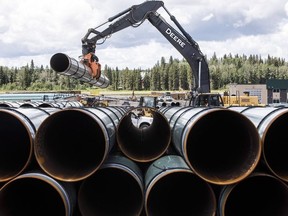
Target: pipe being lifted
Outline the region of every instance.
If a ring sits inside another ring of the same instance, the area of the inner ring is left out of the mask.
[[[105,75],[101,74],[99,78],[93,78],[91,74],[91,69],[84,64],[80,62],[79,63],[76,59],[72,58],[65,54],[61,53],[56,53],[51,57],[50,62],[51,68],[58,73],[63,75],[70,76],[81,81],[94,85],[98,87],[104,88],[108,87],[109,83],[110,83],[108,78]]]

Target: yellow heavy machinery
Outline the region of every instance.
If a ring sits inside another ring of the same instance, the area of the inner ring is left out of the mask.
[[[141,96],[139,102],[138,107],[139,115],[147,117],[152,117],[153,115],[151,109],[157,109],[157,97],[153,96]]]
[[[226,107],[231,106],[265,106],[265,104],[261,104],[259,101],[259,100],[258,96],[251,96],[249,92],[247,91],[242,93],[244,93],[244,95],[240,95],[239,91],[238,93],[237,91],[236,94],[234,94],[230,95],[228,92],[224,92],[224,94],[222,97],[224,106]]]
[[[236,91],[236,94],[231,94],[228,92],[224,92],[223,96],[219,93],[202,93],[196,96],[194,100],[193,106],[195,107],[212,106],[219,106],[223,107],[236,106],[267,106],[264,104],[260,104],[258,96],[251,96],[248,92],[244,92],[243,91],[244,95],[240,95],[240,93]]]
[[[96,107],[100,106],[104,107],[109,106],[109,102],[115,100],[106,98],[99,96],[87,95],[85,96],[79,96],[79,97],[78,101],[82,103],[84,107]]]
[[[141,129],[143,129],[150,126],[152,124],[153,120],[153,113],[157,107],[157,97],[151,96],[141,96],[139,102],[138,106],[130,112],[131,114],[131,120],[134,125],[135,126]]]

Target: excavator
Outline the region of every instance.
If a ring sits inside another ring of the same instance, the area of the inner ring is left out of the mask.
[[[147,19],[182,55],[187,61],[191,68],[194,79],[193,88],[191,91],[189,106],[202,106],[206,105],[213,106],[224,106],[221,95],[217,93],[210,93],[210,76],[207,62],[198,45],[192,38],[183,28],[173,15],[166,8],[163,1],[148,0],[138,5],[134,5],[112,17],[102,24],[94,28],[90,28],[82,39],[82,51],[81,62],[91,69],[91,76],[97,78],[101,75],[101,65],[98,58],[95,53],[97,45],[104,43],[106,39],[115,33],[128,27],[138,27]],[[160,7],[166,11],[170,18],[178,29],[177,30],[169,24],[166,21],[157,11]],[[99,31],[98,29],[108,23],[112,23],[102,31]]]

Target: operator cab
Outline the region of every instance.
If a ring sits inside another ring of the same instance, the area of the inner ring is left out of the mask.
[[[190,100],[189,106],[198,107],[212,106],[216,106],[219,107],[219,106],[223,107],[224,105],[221,95],[217,93],[203,93],[199,94],[195,97]]]
[[[141,96],[140,99],[138,107],[149,107],[156,108],[157,106],[157,97],[151,96]]]
[[[130,112],[131,114],[131,121],[135,127],[139,128],[140,129],[148,128],[152,123],[153,121],[153,110],[156,109],[157,101],[157,97],[151,96],[141,96],[140,99],[138,106]]]

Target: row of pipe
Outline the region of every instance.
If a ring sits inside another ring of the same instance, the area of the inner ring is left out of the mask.
[[[83,105],[81,102],[77,101],[68,101],[62,100],[64,101],[10,101],[4,101],[0,102],[0,108],[3,107],[9,107],[13,108],[24,107],[44,107],[42,108],[49,107],[55,107],[59,108],[72,107],[82,107]]]
[[[235,184],[223,186],[218,201],[212,185],[195,175],[179,155],[169,155],[161,157],[150,165],[143,179],[140,168],[133,161],[125,157],[117,155],[110,155],[96,173],[81,181],[77,193],[73,184],[60,182],[41,172],[36,172],[21,174],[4,185],[0,191],[0,215],[19,215],[23,214],[36,215],[79,215],[114,215],[216,215],[216,211],[221,215],[262,215],[266,216],[275,215],[287,215],[288,187],[282,180],[270,174],[255,172],[243,180]]]
[[[243,108],[239,107],[221,108],[164,107],[153,111],[153,121],[150,127],[143,129],[135,128],[131,121],[131,111],[120,107],[100,107],[94,108],[70,107],[65,109],[53,108],[0,108],[0,134],[4,137],[0,165],[0,181],[2,185],[0,192],[0,215],[19,215],[19,208],[28,213],[30,208],[28,203],[40,202],[34,197],[55,196],[52,201],[43,199],[30,215],[36,215],[43,211],[49,215],[156,215],[245,215],[249,211],[254,215],[288,215],[287,198],[288,194],[285,164],[284,138],[287,126],[288,110],[284,108],[258,107]],[[22,200],[27,191],[33,191],[31,199]],[[34,158],[38,166],[27,168]],[[262,163],[267,166],[267,170],[258,166]],[[262,204],[256,204],[253,200],[259,200]],[[37,168],[40,172],[30,172]],[[11,138],[11,132],[15,135]],[[54,205],[54,210],[50,209]]]

